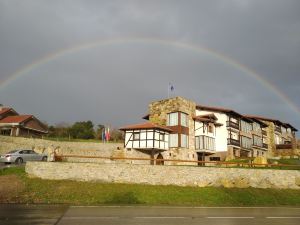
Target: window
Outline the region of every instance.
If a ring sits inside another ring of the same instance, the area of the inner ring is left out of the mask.
[[[252,129],[252,128],[251,124],[246,122],[242,120],[241,121],[241,129],[243,132],[250,133]]]
[[[241,136],[241,144],[243,148],[247,148],[248,149],[252,148],[252,142],[251,138],[245,137],[246,136]]]
[[[195,138],[195,149],[199,149],[200,147],[200,138],[201,137],[197,136]]]
[[[209,124],[208,127],[208,132],[210,133],[214,133],[214,128],[212,124]]]
[[[169,142],[170,147],[178,147],[178,134],[170,134],[169,137],[170,141]]]
[[[189,148],[188,147],[188,136],[184,134],[181,134],[181,147]]]
[[[170,113],[168,114],[167,125],[170,126],[177,126],[178,124],[178,112],[173,112],[175,113]]]
[[[161,133],[159,135],[159,139],[160,141],[164,141],[165,139],[165,135]]]
[[[239,140],[239,134],[233,131],[228,131],[228,138],[236,140]]]
[[[133,140],[139,140],[140,138],[140,132],[134,132],[133,135]]]
[[[258,132],[261,131],[261,127],[260,124],[259,124],[255,122],[253,124],[253,130]]]
[[[181,126],[189,127],[188,126],[188,115],[186,113],[182,113],[181,111]]]
[[[253,136],[253,145],[257,146],[262,147],[262,138],[258,136],[254,135]]]
[[[215,149],[215,139],[210,137],[201,135],[202,136],[197,136],[195,139],[196,143],[195,144],[195,148],[197,149],[204,150],[202,149],[206,150],[210,150],[214,151]]]

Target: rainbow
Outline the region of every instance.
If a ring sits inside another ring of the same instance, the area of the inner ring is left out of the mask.
[[[137,37],[131,38],[118,38],[102,40],[98,40],[91,42],[85,43],[67,48],[62,49],[58,51],[51,53],[23,67],[16,71],[12,74],[5,80],[0,83],[0,89],[4,88],[17,79],[23,75],[27,74],[37,68],[52,61],[64,56],[68,55],[73,54],[80,51],[98,47],[119,44],[137,43],[152,44],[156,44],[174,47],[177,48],[196,52],[197,53],[205,53],[243,72],[250,77],[256,80],[286,103],[291,109],[300,114],[300,110],[298,106],[290,100],[288,96],[286,95],[274,85],[270,82],[251,69],[231,58],[220,53],[212,49],[202,46],[179,41],[162,39]]]

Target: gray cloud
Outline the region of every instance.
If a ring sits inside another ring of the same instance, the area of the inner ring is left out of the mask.
[[[239,0],[191,1],[82,1],[0,0],[0,82],[6,79],[17,70],[47,54],[66,48],[102,39],[133,37],[145,37],[180,41],[205,46],[234,59],[252,69],[275,85],[300,108],[299,92],[300,26],[300,3],[296,0],[279,1],[274,0],[258,1]],[[60,58],[39,67],[4,88],[0,88],[0,102],[14,106],[20,112],[37,114],[41,119],[54,123],[62,121],[72,122],[78,120],[90,119],[98,123],[109,123],[116,126],[137,121],[147,110],[147,105],[150,101],[166,97],[168,81],[175,84],[175,94],[193,99],[200,103],[231,107],[245,113],[261,114],[286,120],[300,127],[299,113],[294,112],[284,101],[242,71],[204,53],[199,53],[153,43],[129,43],[106,46],[77,52]]]

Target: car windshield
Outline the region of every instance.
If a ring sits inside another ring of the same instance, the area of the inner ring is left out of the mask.
[[[8,154],[9,154],[17,152],[19,150],[14,150],[7,153]]]

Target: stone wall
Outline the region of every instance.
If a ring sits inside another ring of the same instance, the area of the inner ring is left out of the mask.
[[[123,149],[123,143],[112,143],[114,144],[109,143],[105,144],[101,143],[79,142],[63,142],[46,140],[33,138],[12,137],[6,136],[0,136],[0,154],[5,153],[12,150],[19,149],[34,149],[35,151],[40,153],[49,151],[51,149],[56,149],[58,154],[65,154],[98,156],[108,157],[112,156],[114,151],[120,151],[116,149],[118,148]],[[95,159],[81,159],[71,158],[68,160],[77,161],[100,161]]]
[[[203,187],[211,186],[231,188],[235,187],[240,188],[254,187],[255,188],[261,188],[300,189],[300,171],[292,170],[249,169],[227,168],[211,168],[188,166],[162,166],[146,165],[124,164],[78,163],[46,162],[28,162],[26,165],[26,172],[32,177],[38,177],[43,179],[62,180],[90,181],[97,182],[122,183],[161,185],[194,186]]]
[[[185,99],[181,97],[173,97],[175,98],[166,99],[158,101],[153,102],[149,104],[149,118],[150,122],[166,126],[167,121],[167,117],[168,113],[175,112],[183,112],[189,115],[188,117],[189,123],[189,138],[188,142],[189,148],[182,148],[180,147],[176,148],[172,148],[162,154],[165,159],[172,159],[193,160],[197,160],[197,154],[195,151],[195,138],[194,123],[193,116],[195,116],[196,108],[196,103],[192,101]],[[184,164],[191,164],[189,163],[181,163]],[[175,162],[171,164],[176,164]]]

